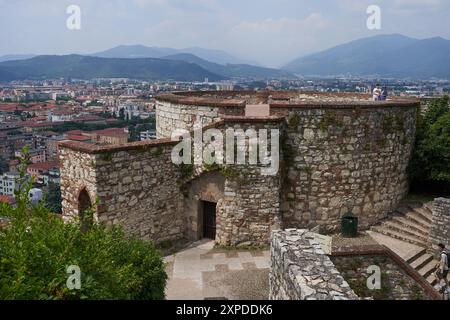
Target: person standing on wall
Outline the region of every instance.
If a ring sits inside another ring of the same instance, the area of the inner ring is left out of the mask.
[[[381,99],[379,100],[383,101],[386,101],[388,96],[388,91],[387,86],[384,86],[384,87],[381,94]]]
[[[380,86],[380,84],[377,84],[373,91],[373,100],[376,101],[380,101],[382,92]]]

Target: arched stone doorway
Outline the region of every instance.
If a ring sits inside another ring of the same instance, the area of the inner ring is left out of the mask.
[[[188,183],[186,186],[188,193],[185,199],[185,211],[187,223],[187,228],[186,233],[188,239],[194,241],[205,238],[215,240],[216,234],[216,229],[217,213],[220,208],[224,194],[224,189],[225,179],[220,172],[216,171],[205,173]]]
[[[93,216],[90,214],[86,215],[86,211],[90,209],[92,206],[92,202],[88,192],[84,187],[80,192],[78,198],[78,215],[81,223],[81,227],[83,231],[87,230],[92,223],[93,221]]]

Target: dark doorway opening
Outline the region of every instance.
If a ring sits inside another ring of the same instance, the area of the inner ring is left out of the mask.
[[[91,208],[92,207],[92,203],[90,199],[90,197],[86,189],[83,189],[80,193],[78,199],[78,211],[81,224],[81,231],[86,232],[92,224],[93,223],[93,219],[92,214],[88,212]]]
[[[217,204],[215,203],[203,201],[203,238],[206,238],[215,240],[216,234],[216,208]]]

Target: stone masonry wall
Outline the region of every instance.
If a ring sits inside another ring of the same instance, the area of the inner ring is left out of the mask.
[[[60,148],[59,153],[61,162],[60,171],[60,185],[61,191],[63,216],[65,220],[69,220],[74,217],[79,217],[78,206],[78,198],[80,193],[85,189],[89,195],[92,203],[94,203],[97,195],[97,173],[94,166],[92,164],[95,158],[95,155],[79,151],[66,148]],[[94,218],[98,221],[98,214]]]
[[[216,227],[216,243],[225,246],[267,245],[272,230],[279,229],[281,225],[280,209],[280,190],[281,186],[280,171],[273,175],[261,175],[262,164],[256,165],[221,165],[219,171],[224,176],[223,189],[223,198],[217,202]],[[243,119],[236,119],[232,118],[227,118],[224,123],[216,127],[225,135],[225,131],[230,128],[243,130],[252,129],[259,133],[259,129],[267,129],[270,134],[270,129],[279,129],[280,119],[258,119],[254,121]],[[248,162],[248,144],[246,150]]]
[[[172,132],[176,129],[193,130],[194,123],[200,122],[205,125],[218,121],[225,115],[241,115],[245,112],[243,107],[231,106],[220,107],[218,106],[202,106],[182,104],[176,104],[169,102],[157,100],[156,107],[156,130],[157,138],[167,138],[171,137]]]
[[[96,220],[102,223],[123,225],[126,232],[154,242],[172,241],[184,238],[195,240],[201,237],[200,205],[199,201],[217,202],[216,224],[217,228],[216,242],[220,245],[234,246],[243,245],[266,245],[269,241],[271,230],[280,228],[280,175],[266,176],[261,174],[261,165],[230,165],[193,167],[191,175],[183,176],[182,169],[171,162],[171,153],[175,142],[159,140],[155,142],[144,142],[115,146],[99,146],[70,142],[60,144],[60,156],[63,169],[61,173],[63,205],[63,215],[67,220],[78,215],[79,192],[86,187],[92,202],[99,198]],[[277,129],[282,118],[253,120],[238,118],[219,122],[211,127],[220,130],[225,138],[225,130],[230,128],[246,130],[251,128],[259,132],[259,129]]]
[[[272,96],[270,107],[272,116],[260,118],[243,117],[246,101],[261,102],[269,93],[243,99],[237,92],[230,96],[220,92],[221,101],[212,97],[218,93],[209,93],[207,101],[196,95],[157,97],[157,137],[170,137],[173,129],[192,129],[194,123],[200,121],[225,133],[225,129],[280,129],[280,157],[282,161],[279,173],[273,177],[260,175],[260,165],[226,166],[212,170],[202,166],[188,177],[169,158],[174,143],[167,139],[114,146],[100,146],[69,142],[61,143],[61,185],[63,201],[63,214],[66,219],[78,215],[78,201],[81,190],[86,189],[93,203],[98,196],[99,202],[96,218],[100,222],[122,224],[129,233],[157,242],[200,237],[199,200],[217,202],[217,228],[216,243],[223,245],[256,245],[267,244],[272,230],[280,228],[303,228],[320,224],[328,231],[339,229],[341,216],[349,209],[359,217],[361,229],[368,228],[393,211],[407,193],[408,187],[406,170],[414,142],[417,106],[412,101],[377,103],[367,101],[334,101],[332,96],[326,102],[282,99]],[[217,171],[224,177],[219,179],[203,176],[207,171]],[[196,178],[195,184],[188,184]]]
[[[321,106],[282,108],[272,107],[272,113],[284,113],[287,118],[287,127],[283,145],[287,168],[283,185],[281,208],[284,226],[290,228],[301,228],[313,226],[317,224],[323,225],[328,231],[334,231],[340,227],[340,217],[350,209],[358,216],[361,229],[367,228],[386,216],[390,211],[395,209],[408,191],[407,168],[414,143],[416,111],[415,105],[382,107],[366,106]]]
[[[184,237],[185,225],[183,210],[183,196],[178,185],[179,171],[170,159],[172,144],[159,144],[145,147],[130,148],[130,150],[121,150],[117,148],[104,148],[100,151],[92,150],[78,151],[72,150],[66,146],[61,146],[60,157],[62,164],[61,180],[63,205],[63,215],[67,220],[78,214],[78,195],[81,189],[86,187],[91,197],[91,201],[99,200],[96,218],[100,223],[122,225],[127,233],[134,235],[146,240],[152,240],[156,242],[173,241]]]
[[[307,230],[289,229],[285,231],[275,231],[272,233],[271,248],[271,266],[269,280],[269,300],[357,300],[358,298],[336,268],[330,258],[324,254],[318,243],[314,241],[314,235]]]
[[[443,243],[447,249],[450,249],[450,199],[440,198],[434,200],[433,211],[432,224],[429,238],[434,248],[437,249],[437,245],[440,243]]]
[[[273,176],[265,176],[261,175],[258,168],[241,168],[241,177],[235,178],[228,178],[225,183],[224,199],[222,205],[218,211],[217,218],[217,235],[216,242],[226,246],[267,245],[272,230],[279,229],[281,225],[281,221],[279,209],[280,193],[280,179],[279,175]]]

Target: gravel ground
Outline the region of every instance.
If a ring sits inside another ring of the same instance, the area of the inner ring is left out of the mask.
[[[365,233],[361,233],[355,238],[346,238],[339,234],[332,235],[333,240],[332,245],[335,247],[356,246],[375,245],[379,244],[371,237]]]

